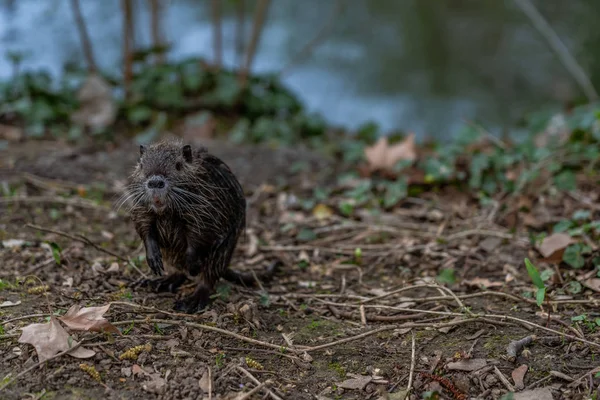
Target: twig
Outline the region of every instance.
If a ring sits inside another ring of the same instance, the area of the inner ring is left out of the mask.
[[[121,0],[123,15],[123,24],[122,28],[123,40],[123,85],[125,93],[125,98],[128,99],[130,91],[130,85],[133,75],[133,58],[134,36],[133,13],[131,0]]]
[[[588,98],[589,101],[597,101],[598,95],[591,81],[583,69],[578,63],[564,44],[546,20],[529,0],[515,0],[515,3],[530,20],[532,24],[544,38],[568,71],[577,82]]]
[[[249,398],[254,394],[261,390],[271,383],[271,382],[272,381],[268,380],[266,381],[261,383],[256,386],[248,392],[237,398],[236,400],[245,400]]]
[[[142,271],[132,262],[127,258],[102,247],[96,244],[86,237],[82,235],[74,236],[68,233],[60,231],[42,227],[28,223],[27,222],[26,226],[43,232],[52,233],[60,235],[68,238],[91,246],[100,251],[117,258],[122,261],[126,262],[136,270],[140,274],[144,277],[148,276]]]
[[[240,366],[236,366],[236,369],[241,372],[254,382],[256,384],[260,386],[261,382],[245,369]],[[278,400],[283,400],[268,388],[265,388],[265,390],[273,399]]]
[[[500,370],[495,366],[494,367],[494,371],[495,373],[508,390],[509,392],[513,392],[516,390]]]
[[[30,314],[32,315],[28,315],[17,317],[12,318],[5,321],[0,322],[1,325],[4,325],[8,323],[20,320],[33,318],[44,317],[50,316],[52,314]]]
[[[210,366],[208,366],[208,384],[209,400],[212,400],[212,370]]]
[[[78,0],[71,0],[71,8],[72,8],[80,38],[82,47],[88,66],[88,72],[93,73],[97,71],[97,67],[94,58],[92,45],[88,34],[83,16],[81,12],[80,6]]]
[[[27,374],[31,371],[40,366],[45,364],[47,362],[53,360],[79,348],[85,341],[85,339],[72,347],[66,350],[56,354],[53,356],[39,362],[35,364],[21,372],[13,378],[0,387],[0,392],[3,390],[15,381]]]
[[[345,7],[345,3],[344,0],[337,0],[330,17],[316,34],[302,49],[278,74],[279,78],[280,78],[287,73],[296,65],[300,63],[312,53],[316,47],[322,43],[329,34],[337,19],[342,13]]]
[[[409,393],[412,388],[415,364],[416,364],[415,352],[416,344],[414,330],[411,331],[412,336],[411,355],[411,362],[409,374],[409,380],[407,386],[405,398],[406,396],[407,398]]]
[[[0,198],[0,204],[19,203],[52,203],[68,205],[92,209],[104,209],[109,210],[107,206],[100,205],[88,200],[80,198],[65,198],[54,196],[11,196],[13,197]]]
[[[187,326],[203,330],[215,332],[224,335],[232,337],[245,342],[282,351],[283,350],[292,352],[299,355],[302,351],[292,348],[261,341],[240,335],[230,331],[207,325],[180,320],[149,319],[130,320],[114,322],[113,325],[128,325],[132,323],[137,324],[142,324],[155,323]]]
[[[244,86],[252,64],[258,44],[260,40],[267,12],[271,0],[259,0],[256,8],[250,41],[246,54],[246,57],[244,65],[240,72],[240,83]]]
[[[163,0],[149,0],[150,5],[151,21],[151,31],[152,39],[154,50],[158,51],[158,54],[156,56],[156,64],[164,64],[164,54],[161,48],[163,45],[163,33],[161,27],[161,9],[162,11],[161,2]]]
[[[222,67],[222,35],[221,12],[221,0],[211,0],[211,7],[213,23],[213,48],[215,60],[215,64],[218,70]]]
[[[236,14],[237,22],[236,26],[235,37],[236,60],[236,64],[240,69],[242,66],[242,62],[244,53],[245,41],[244,43],[245,34],[244,36],[245,26],[245,0],[237,0]]]

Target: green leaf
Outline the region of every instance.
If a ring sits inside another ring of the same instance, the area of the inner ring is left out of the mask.
[[[534,285],[539,289],[541,289],[545,288],[544,284],[536,267],[532,264],[528,258],[525,258],[525,262],[527,271]]]
[[[588,317],[584,314],[580,315],[572,317],[571,318],[572,321],[575,322],[585,321],[587,318]]]
[[[567,220],[562,220],[555,225],[554,225],[553,229],[553,233],[559,233],[564,232],[570,229],[573,225],[573,221]]]
[[[391,183],[386,186],[385,194],[383,199],[384,207],[388,208],[393,206],[397,204],[401,200],[407,196],[407,184],[405,180],[399,180],[399,181]]]
[[[576,243],[568,246],[565,250],[563,256],[563,261],[568,264],[572,267],[577,269],[581,268],[585,265],[585,261],[584,254],[588,253],[592,250],[589,247],[580,243]]]
[[[572,218],[577,221],[578,220],[586,220],[590,219],[591,215],[591,212],[588,210],[579,210],[575,211]]]
[[[554,177],[554,183],[556,187],[560,190],[565,191],[571,191],[576,189],[576,178],[575,173],[569,170],[565,170]]]
[[[61,263],[61,250],[60,246],[56,243],[54,242],[50,242],[49,244],[52,250],[52,254],[55,261],[57,265],[60,265]]]
[[[317,236],[314,231],[308,228],[302,228],[298,233],[296,237],[298,240],[303,241],[308,241],[313,240],[317,238]]]
[[[581,292],[583,288],[580,282],[576,281],[570,281],[566,290],[573,294],[576,294],[581,293]]]
[[[545,287],[543,288],[538,288],[536,292],[536,302],[538,306],[542,306],[541,305],[544,301],[546,289]]]
[[[446,269],[442,269],[437,277],[438,282],[442,283],[453,284],[456,280],[455,273],[454,269],[450,268],[444,268]]]

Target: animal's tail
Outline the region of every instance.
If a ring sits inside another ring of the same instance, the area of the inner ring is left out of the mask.
[[[256,286],[257,282],[255,278],[255,274],[248,272],[241,272],[234,270],[228,267],[223,275],[223,278],[233,283],[240,284],[246,286],[252,287]],[[262,282],[269,282],[278,270],[283,264],[280,260],[276,260],[264,271],[260,273],[256,273],[256,278]]]

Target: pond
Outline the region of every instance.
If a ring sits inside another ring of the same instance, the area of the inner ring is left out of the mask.
[[[297,63],[283,75],[284,82],[300,97],[309,110],[323,114],[328,122],[354,130],[369,121],[377,122],[384,134],[396,130],[416,132],[418,137],[450,138],[468,120],[475,120],[494,134],[513,128],[525,113],[548,107],[558,107],[582,95],[580,89],[539,33],[512,0],[488,2],[472,0],[406,0],[398,1],[374,0],[276,0],[271,3],[253,67],[254,72],[276,72],[287,66],[325,24],[331,30],[302,63]],[[43,68],[58,75],[66,61],[83,61],[79,40],[69,0],[3,0],[0,12],[0,38],[3,50],[26,52],[23,68]],[[168,58],[175,59],[191,56],[213,58],[210,0],[173,0],[164,2],[163,27],[167,40],[173,44]],[[592,1],[567,2],[559,0],[533,2],[585,69],[598,68],[598,53],[590,54],[589,43],[594,40],[594,24],[600,7]],[[81,6],[92,40],[97,61],[104,70],[119,70],[121,56],[121,21],[120,1],[81,1]],[[232,1],[223,0],[224,64],[235,66],[235,8]],[[150,44],[148,1],[135,1],[136,41],[142,45]],[[5,79],[11,75],[11,63],[3,57],[0,61],[0,78]],[[247,11],[246,29],[248,38],[253,16]],[[256,1],[247,1],[246,10],[250,10]]]

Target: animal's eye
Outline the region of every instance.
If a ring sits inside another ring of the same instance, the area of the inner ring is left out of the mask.
[[[181,170],[182,166],[182,163],[181,162],[177,162],[175,166],[178,171]]]

